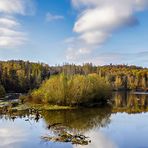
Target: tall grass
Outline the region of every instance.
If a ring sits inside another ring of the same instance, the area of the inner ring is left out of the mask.
[[[104,79],[100,78],[97,74],[93,74],[85,76],[79,75],[68,75],[60,74],[62,75],[54,76],[53,76],[49,79],[43,82],[43,83],[39,89],[34,90],[31,94],[32,101],[40,103],[46,103],[58,105],[81,105],[81,104],[97,102],[110,99],[111,94],[111,90],[109,84],[106,83]]]

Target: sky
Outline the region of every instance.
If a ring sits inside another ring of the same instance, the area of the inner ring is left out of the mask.
[[[88,62],[91,62],[96,65],[115,64],[124,64],[148,67],[148,0],[117,0],[119,1],[111,0],[0,0],[0,60],[28,60],[36,62],[43,62],[51,65],[62,64],[67,62],[71,63],[80,64]]]

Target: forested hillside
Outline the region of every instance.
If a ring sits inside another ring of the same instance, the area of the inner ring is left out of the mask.
[[[130,66],[126,65],[111,65],[113,64],[102,66],[94,66],[90,63],[85,63],[87,64],[83,64],[83,66],[79,66],[66,64],[63,66],[58,66],[54,68],[57,70],[57,71],[69,74],[82,74],[86,75],[92,73],[96,73],[101,77],[105,78],[105,80],[109,82],[114,90],[144,90],[144,91],[148,90],[148,68],[144,68],[135,66],[134,65]]]
[[[85,75],[89,74],[96,73],[101,77],[105,78],[106,81],[109,82],[114,90],[144,90],[148,90],[148,68],[144,68],[140,67],[123,65],[116,65],[98,66],[94,66],[90,63],[83,64],[82,66],[73,64],[65,64],[62,66],[50,66],[46,64],[40,63],[35,63],[27,61],[1,61],[0,64],[0,82],[7,92],[27,92],[35,88],[38,88],[43,80],[50,77],[50,75],[53,75],[61,73],[72,75],[76,74]]]
[[[140,90],[147,91],[148,89],[148,69],[146,68],[144,68],[133,66],[117,65],[119,66],[107,66],[101,67],[97,69],[97,72],[101,77],[105,77],[106,80],[109,81],[109,82],[115,90],[124,90],[122,89],[129,90],[135,90],[139,91]]]
[[[0,64],[0,81],[3,86],[7,92],[26,92],[32,89],[39,87],[39,86],[44,79],[50,76],[49,68],[48,65],[37,63],[28,62],[20,61],[9,61],[5,62],[1,61]]]

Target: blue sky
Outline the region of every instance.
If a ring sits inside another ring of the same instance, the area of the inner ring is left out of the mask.
[[[91,62],[97,65],[101,65],[113,63],[114,64],[133,64],[141,66],[148,67],[148,28],[147,30],[148,22],[148,0],[120,0],[117,2],[113,2],[113,0],[57,0],[59,1],[51,0],[0,0],[0,60],[20,59],[34,61],[38,61],[47,63],[50,65],[61,64],[65,62],[80,64],[86,62]]]

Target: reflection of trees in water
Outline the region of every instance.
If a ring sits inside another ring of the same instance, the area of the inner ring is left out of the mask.
[[[104,127],[108,125],[110,123],[111,107],[105,107],[107,108],[98,109],[100,108],[86,109],[69,110],[55,111],[44,111],[42,115],[45,121],[48,125],[51,125],[55,123],[62,123],[62,125],[67,127],[69,130],[73,131],[77,131],[84,132],[96,127]]]
[[[29,110],[20,110],[22,111],[18,111],[12,112],[14,111],[5,113],[0,113],[0,119],[8,120],[9,121],[13,121],[18,118],[21,119],[28,118],[26,119],[35,119],[35,115],[34,114],[30,114]],[[33,117],[34,115],[34,118]]]
[[[148,111],[148,95],[144,94],[134,94],[125,92],[121,93],[118,93],[118,92],[114,94],[114,105],[113,105],[114,107],[113,112],[124,111],[131,113],[136,112],[134,113],[139,112],[143,112]]]

